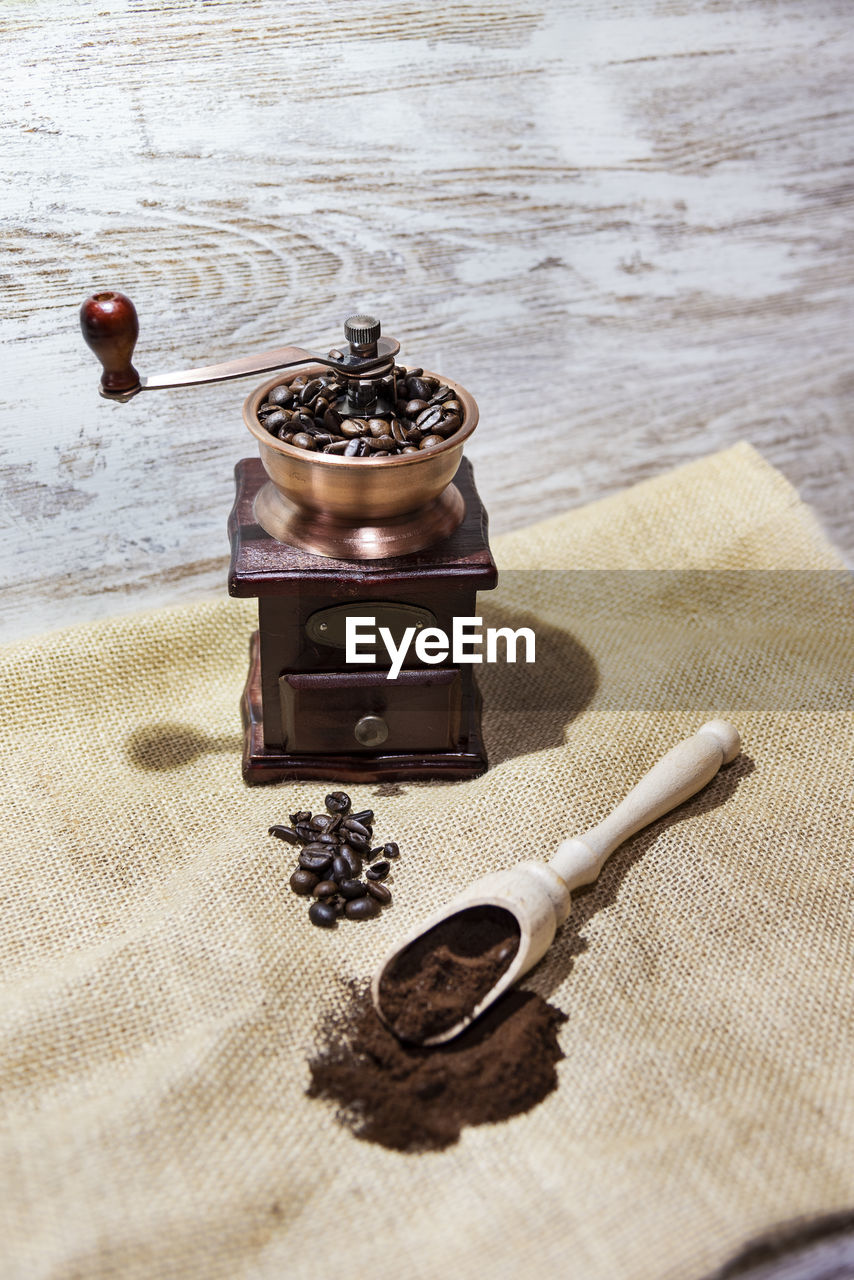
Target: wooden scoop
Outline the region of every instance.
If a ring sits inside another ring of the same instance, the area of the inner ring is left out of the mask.
[[[400,1034],[382,1008],[382,985],[384,976],[407,949],[430,930],[462,912],[472,912],[472,908],[493,908],[500,919],[503,911],[514,917],[519,929],[518,946],[510,964],[493,985],[481,993],[459,1019],[437,1033],[422,1036],[408,1033],[400,1038],[430,1046],[441,1044],[456,1036],[542,958],[570,911],[572,890],[595,880],[609,855],[629,837],[697,793],[715,776],[722,764],[733,761],[742,747],[737,729],[723,720],[714,720],[702,726],[695,735],[674,747],[648,772],[609,816],[583,835],[562,841],[550,863],[528,862],[483,877],[409,933],[385,958],[374,973],[370,990],[378,1014],[396,1034]]]

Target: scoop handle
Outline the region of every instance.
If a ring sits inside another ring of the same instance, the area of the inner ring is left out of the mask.
[[[610,815],[583,835],[563,841],[549,864],[571,890],[595,880],[609,855],[629,837],[679,805],[702,789],[718,771],[722,764],[730,762],[740,753],[741,745],[738,730],[724,720],[713,720],[702,726],[696,734],[675,746],[644,776]]]

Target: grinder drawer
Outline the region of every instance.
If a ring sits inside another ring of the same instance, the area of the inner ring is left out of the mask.
[[[455,747],[459,743],[462,695],[461,670],[444,667],[402,671],[396,679],[388,679],[384,670],[372,672],[293,672],[280,675],[279,686],[282,720],[287,750],[326,753],[417,751],[437,751]]]

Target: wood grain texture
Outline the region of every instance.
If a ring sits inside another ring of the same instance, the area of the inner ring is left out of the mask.
[[[345,315],[373,310],[403,346],[403,360],[439,370],[472,390],[482,418],[469,450],[495,534],[561,511],[745,438],[785,473],[815,510],[849,563],[854,563],[854,434],[848,410],[854,269],[851,233],[854,39],[847,0],[695,1],[487,0],[481,4],[336,0],[176,2],[7,2],[0,11],[3,126],[0,427],[5,584],[3,639],[111,612],[225,592],[233,464],[252,450],[239,409],[253,382],[142,396],[122,407],[97,398],[98,368],[77,331],[77,307],[93,289],[117,287],[135,299],[142,326],[134,363],[146,375],[292,341],[319,350],[338,340]]]

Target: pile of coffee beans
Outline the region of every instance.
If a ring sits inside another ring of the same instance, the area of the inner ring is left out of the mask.
[[[354,920],[365,920],[378,916],[382,907],[391,903],[392,894],[384,882],[390,873],[392,861],[398,858],[400,851],[396,842],[387,842],[372,848],[374,813],[370,809],[352,813],[350,796],[343,792],[333,792],[325,797],[325,812],[299,811],[290,815],[290,826],[274,825],[269,828],[269,834],[301,848],[297,865],[288,882],[294,893],[314,898],[308,912],[311,923],[321,927],[333,927],[340,916]]]
[[[463,422],[464,410],[453,389],[418,368],[407,369],[396,365],[392,376],[379,381],[377,405],[394,405],[393,409],[376,409],[377,416],[350,416],[345,377],[331,371],[314,377],[301,375],[272,389],[258,411],[259,422],[277,439],[303,450],[378,460],[434,449],[457,432]]]

